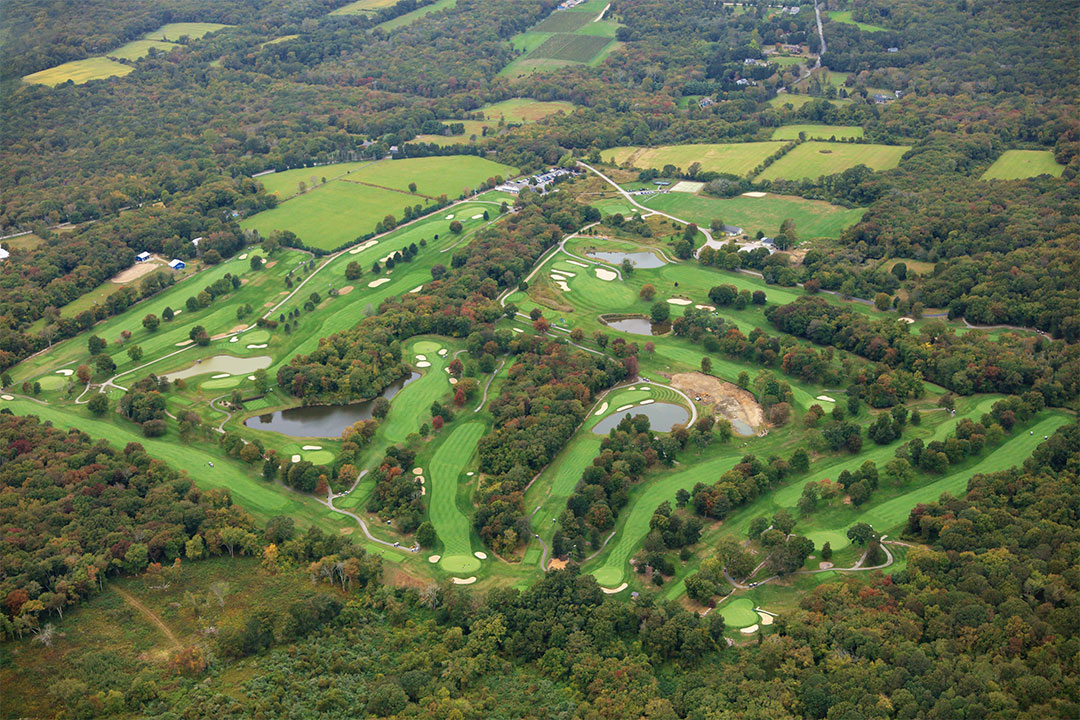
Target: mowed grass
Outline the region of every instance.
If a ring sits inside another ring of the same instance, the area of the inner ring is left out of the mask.
[[[760,622],[760,618],[754,609],[754,602],[748,597],[736,597],[717,607],[716,612],[720,613],[724,620],[727,627],[739,628],[748,627]]]
[[[858,222],[865,211],[859,208],[850,209],[820,201],[791,196],[769,194],[760,198],[740,196],[729,198],[714,198],[710,196],[686,193],[666,193],[644,198],[642,204],[694,222],[706,228],[714,217],[722,219],[725,223],[741,227],[752,236],[759,230],[770,235],[777,232],[785,219],[794,219],[797,236],[801,239],[822,237],[837,238],[844,229]]]
[[[111,58],[126,60],[137,60],[148,55],[151,49],[156,49],[166,53],[179,46],[175,43],[156,40],[151,40],[141,39],[129,42],[113,51],[108,52],[107,56]]]
[[[444,547],[440,566],[447,571],[465,573],[479,568],[480,561],[472,555],[469,520],[457,504],[457,487],[462,474],[475,452],[477,444],[486,431],[486,424],[480,421],[456,422],[430,461],[427,478],[430,519]]]
[[[864,137],[864,129],[859,126],[844,126],[809,124],[795,124],[779,127],[772,134],[772,140],[795,140],[799,138],[800,133],[804,133],[806,138],[823,140],[860,138]]]
[[[604,162],[620,165],[628,164],[632,167],[641,169],[654,168],[660,169],[669,164],[684,170],[697,161],[703,170],[740,175],[748,174],[763,161],[782,147],[783,143],[775,141],[764,142],[672,145],[653,148],[633,147],[617,147],[602,151],[601,156]]]
[[[339,178],[371,163],[367,161],[358,162],[338,163],[313,167],[297,168],[261,176],[255,179],[265,187],[267,193],[275,194],[281,199],[289,198],[299,193],[300,183],[304,183],[306,189],[310,189],[324,182]]]
[[[851,11],[828,11],[827,16],[829,19],[840,23],[855,25],[861,30],[867,32],[883,32],[888,29],[877,25],[858,22],[853,19]]]
[[[534,59],[548,59],[579,63],[588,63],[599,53],[612,42],[611,38],[603,36],[563,33],[553,35],[530,53],[529,58]]]
[[[596,17],[596,13],[568,10],[557,10],[529,30],[533,32],[540,33],[569,33],[592,21]]]
[[[756,176],[758,180],[785,179],[789,180],[814,179],[824,175],[832,175],[862,164],[876,171],[892,169],[898,165],[902,156],[909,150],[911,146],[895,146],[872,144],[854,144],[811,141],[800,144]]]
[[[508,123],[531,123],[561,112],[569,114],[576,108],[573,103],[561,101],[541,101],[528,98],[514,98],[479,108],[486,119],[497,121],[502,117]]]
[[[1029,178],[1045,174],[1060,178],[1065,167],[1055,161],[1052,150],[1007,150],[983,173],[981,180],[1008,180]]]
[[[406,26],[434,12],[456,7],[458,0],[436,0],[436,2],[417,9],[405,14],[379,24],[376,27],[386,31],[391,31],[398,28]]]
[[[814,100],[826,100],[831,103],[836,104],[848,104],[852,101],[846,98],[821,98],[803,94],[782,93],[774,97],[769,100],[769,105],[775,108],[781,108],[790,103],[793,109],[797,109]]]
[[[54,86],[62,84],[70,80],[76,84],[82,84],[94,80],[112,77],[122,77],[132,72],[133,68],[105,57],[93,57],[85,59],[73,61],[27,75],[22,78],[26,83]]]
[[[482,182],[496,176],[511,177],[517,174],[517,169],[487,159],[470,155],[429,157],[371,163],[349,174],[347,180],[408,192],[410,183],[416,183],[418,194],[433,198],[446,194],[450,199],[473,194]]]
[[[330,15],[357,15],[395,5],[400,0],[356,0],[356,1],[332,11]]]
[[[176,42],[185,37],[192,40],[201,38],[208,34],[232,26],[218,23],[178,22],[166,24],[157,29],[146,34],[143,39]]]

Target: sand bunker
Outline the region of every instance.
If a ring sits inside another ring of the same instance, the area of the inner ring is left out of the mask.
[[[764,425],[765,421],[763,410],[751,393],[733,384],[699,372],[675,374],[672,378],[672,386],[682,391],[701,402],[712,405],[716,414],[727,419],[736,425],[743,424],[744,435],[746,429],[752,431]]]
[[[212,376],[211,379],[221,379],[231,377],[229,373],[220,373]]]
[[[643,405],[641,406],[652,404],[655,402],[653,399],[647,399],[640,402],[639,405]]]
[[[425,355],[421,354],[417,354],[416,356],[415,354],[415,358],[420,361],[426,361],[427,359]]]
[[[377,244],[379,242],[373,239],[365,242],[350,250],[348,254],[357,254]]]
[[[421,291],[424,285],[420,285],[408,291],[410,293],[417,293]]]
[[[820,395],[815,398],[815,399],[828,402],[831,402],[836,403],[835,399],[829,396],[824,395]]]
[[[194,341],[190,339],[174,344],[178,347],[185,347],[189,345],[193,344]]]
[[[431,363],[426,361],[419,361],[416,363],[416,367],[421,368],[426,368],[431,367]]]
[[[715,311],[716,308],[714,306],[701,304],[696,304],[695,308],[700,310]]]
[[[759,627],[758,623],[741,629],[739,631],[743,634],[750,635],[758,631]]]
[[[687,306],[692,304],[692,301],[687,299],[681,298],[669,298],[666,303],[681,306]]]
[[[595,268],[595,273],[597,277],[601,280],[606,281],[612,281],[616,279],[617,275],[614,271],[609,270],[602,268]]]
[[[246,349],[263,349],[269,346],[265,343],[259,343],[255,344],[248,344]]]
[[[589,266],[588,264],[581,262],[573,260],[566,260],[567,263],[584,268],[588,268]]]
[[[180,309],[176,310],[173,312],[174,317],[179,315],[182,314],[183,310],[178,310]]]
[[[422,475],[423,471],[422,467],[416,467],[412,469],[412,473],[415,475]]]
[[[824,570],[832,569],[834,567],[833,563],[825,561],[821,561],[819,564],[819,569]]]
[[[239,337],[233,337],[228,341],[231,343],[235,343],[239,341]]]
[[[451,385],[455,385],[459,382],[457,378],[452,377],[448,379]]]
[[[571,277],[575,277],[576,275],[575,273],[564,270],[558,269],[554,269],[553,272],[558,273],[565,276]]]
[[[449,214],[445,216],[446,221],[447,220],[451,220],[454,218],[454,214]]]
[[[607,411],[608,407],[608,403],[605,401],[594,414],[595,416],[599,416],[603,414]]]
[[[482,215],[484,214],[480,213],[472,216],[471,219],[476,220],[476,219],[480,219],[484,216]]]
[[[369,288],[373,288],[378,287],[386,283],[390,282],[390,278],[380,278],[380,279],[372,281],[368,283]]]
[[[524,331],[523,329],[514,327],[516,328],[513,328],[513,331],[519,333],[523,333]]]
[[[475,473],[472,471],[468,472],[465,474],[469,477],[473,477]]]
[[[444,348],[440,348],[437,352],[437,353],[440,357],[444,357],[448,354],[448,350]]]
[[[355,289],[353,285],[347,285],[338,290],[338,295],[340,296],[347,295]]]
[[[249,375],[247,379],[253,381],[257,378],[256,377],[255,375]]]
[[[633,408],[633,404],[627,404],[629,405],[624,405],[617,408],[615,412],[622,412]]]
[[[615,588],[605,588],[601,587],[602,592],[609,595],[618,593],[624,590],[629,586],[625,582]]]
[[[742,194],[744,197],[757,198],[765,197],[768,194],[765,192],[754,191],[748,192]]]
[[[568,560],[560,560],[556,558],[552,558],[548,563],[547,570],[560,570],[565,568],[568,564]]]
[[[568,284],[564,281],[555,281],[555,284],[559,287],[561,291],[566,292],[570,291]]]
[[[481,560],[485,560],[488,556],[484,552],[480,551],[477,551],[473,553],[475,557]]]
[[[422,475],[418,475],[414,477],[415,481],[422,485],[425,484],[425,477]]]
[[[435,564],[439,562],[441,560],[441,556],[436,554],[435,555],[431,555],[428,559],[429,563]]]
[[[551,273],[550,277],[553,280],[559,281],[563,281],[567,279],[566,276],[555,273]]]
[[[451,578],[451,582],[458,585],[467,585],[475,583],[478,579],[474,576],[467,578],[461,578],[455,577]]]
[[[291,462],[296,463],[300,462],[302,457],[298,454],[293,454],[291,457]]]
[[[761,611],[758,611],[758,614],[761,620],[761,625],[766,626],[772,625],[774,622],[774,617],[771,615]]]
[[[15,400],[14,396],[13,396],[5,394],[4,395],[0,395],[0,399],[7,401]]]
[[[70,376],[75,372],[70,369],[61,369],[56,371],[55,370],[56,374],[66,376]]]
[[[321,450],[323,446],[313,445],[304,445],[301,450],[310,451]]]
[[[912,324],[916,322],[915,319],[908,317],[900,317],[899,319],[900,321],[908,324]]]

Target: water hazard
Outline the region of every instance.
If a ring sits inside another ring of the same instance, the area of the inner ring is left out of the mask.
[[[266,414],[250,417],[243,423],[249,428],[272,431],[293,437],[337,437],[348,427],[358,421],[371,419],[374,403],[374,399],[346,405],[312,406],[297,407]],[[389,400],[408,384],[421,377],[420,373],[412,373],[408,378],[404,378],[387,387],[379,396]]]
[[[594,258],[617,265],[621,265],[624,260],[628,260],[636,267],[645,269],[658,268],[666,263],[651,252],[632,252],[632,253],[613,251],[592,251],[587,253],[588,256]]]
[[[615,319],[609,320],[601,317],[601,320],[604,324],[613,329],[634,334],[650,336],[667,334],[671,327],[669,323],[657,324],[653,324],[649,319],[642,316],[632,316],[619,319]]]
[[[604,418],[593,427],[593,433],[605,435],[619,424],[626,416],[646,415],[650,421],[651,429],[658,432],[669,432],[677,425],[686,423],[690,416],[688,411],[683,406],[671,403],[655,403],[649,405],[637,406],[622,412],[616,412]]]

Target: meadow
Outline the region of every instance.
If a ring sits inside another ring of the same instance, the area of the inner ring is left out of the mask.
[[[685,170],[693,163],[700,163],[702,171],[712,171],[737,175],[746,175],[784,145],[780,142],[766,141],[762,142],[672,145],[653,148],[633,147],[616,147],[601,151],[602,161],[622,166],[627,164],[632,167],[641,169],[654,168],[660,169],[669,164]]]
[[[156,40],[172,42],[178,42],[185,37],[191,40],[199,39],[211,33],[231,26],[217,23],[187,22],[167,23],[157,29],[146,34],[143,39],[150,40]]]
[[[483,106],[479,110],[487,120],[498,121],[501,117],[508,123],[531,123],[561,112],[569,114],[576,108],[573,103],[562,101],[541,101],[528,98],[515,98]]]
[[[358,15],[395,5],[398,0],[356,0],[356,1],[331,11],[330,15]]]
[[[895,168],[910,147],[872,144],[856,144],[810,141],[801,144],[790,151],[759,174],[756,180],[784,179],[788,180],[815,179],[823,175],[837,174],[862,163],[876,172]]]
[[[300,183],[304,183],[305,191],[330,180],[338,179],[367,165],[372,161],[337,163],[286,170],[259,176],[256,180],[264,186],[267,193],[275,194],[281,199],[286,199],[300,193]]]
[[[802,132],[807,139],[817,139],[822,140],[863,138],[865,133],[861,126],[842,126],[811,124],[795,124],[781,126],[772,133],[772,140],[796,140]]]
[[[1048,150],[1007,150],[987,169],[980,178],[984,180],[1004,180],[1023,179],[1046,174],[1056,177],[1060,177],[1064,169],[1063,165],[1057,163],[1052,152]]]
[[[433,199],[445,195],[451,198],[464,197],[475,193],[481,183],[498,175],[508,179],[518,174],[515,168],[472,155],[428,157],[370,163],[349,174],[345,181],[363,183],[410,193],[409,184],[416,183],[416,193]]]
[[[884,32],[889,29],[876,25],[858,22],[853,19],[851,11],[841,11],[829,10],[827,14],[828,19],[841,23],[854,25],[864,32]]]
[[[107,53],[108,57],[117,59],[134,61],[139,59],[148,55],[151,49],[156,49],[166,53],[180,46],[175,43],[156,40],[150,40],[142,39],[129,42],[113,51]]]
[[[437,0],[432,3],[377,25],[376,28],[389,32],[398,28],[406,26],[434,12],[442,10],[456,7],[458,0]]]
[[[852,102],[849,98],[820,98],[804,94],[781,93],[777,95],[769,100],[769,105],[775,108],[782,108],[786,105],[791,105],[793,109],[797,110],[804,105],[814,100],[825,99],[829,102],[835,104],[848,104]]]
[[[73,61],[27,75],[22,78],[26,83],[54,86],[62,84],[70,80],[76,84],[82,84],[94,80],[112,77],[122,77],[132,72],[133,68],[105,57],[93,57],[85,59]]]

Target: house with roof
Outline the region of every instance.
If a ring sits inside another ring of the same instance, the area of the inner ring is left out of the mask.
[[[181,270],[186,267],[186,263],[179,259],[174,258],[168,264],[171,269],[176,270]]]
[[[873,101],[877,104],[884,104],[888,102],[891,98],[888,96],[880,93],[876,93],[872,95]]]
[[[141,263],[149,261],[151,256],[149,252],[143,251],[145,252],[139,253],[136,257],[136,262]]]
[[[711,97],[705,96],[700,99],[698,104],[700,108],[705,108],[711,106],[715,104]]]

